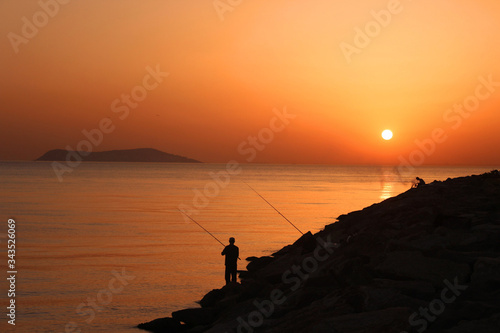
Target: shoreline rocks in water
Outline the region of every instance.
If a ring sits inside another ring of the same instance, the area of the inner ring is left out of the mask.
[[[500,174],[496,170],[486,174],[432,182],[361,210],[340,216],[337,222],[329,225],[314,235],[309,232],[296,241],[273,254],[262,258],[250,257],[246,272],[240,274],[241,283],[213,290],[203,297],[200,308],[175,311],[170,318],[161,318],[137,327],[154,332],[331,332],[345,333],[428,332],[462,333],[475,331],[497,333],[500,327]]]

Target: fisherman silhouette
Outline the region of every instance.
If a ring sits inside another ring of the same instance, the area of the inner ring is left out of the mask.
[[[416,181],[412,186],[412,188],[417,188],[423,185],[425,185],[425,181],[422,179],[418,177],[416,177]]]
[[[237,275],[237,261],[239,257],[239,248],[233,244],[236,242],[234,237],[229,238],[229,245],[227,245],[221,253],[221,255],[225,255],[225,275],[226,285],[230,284],[230,282],[237,282],[236,273]]]

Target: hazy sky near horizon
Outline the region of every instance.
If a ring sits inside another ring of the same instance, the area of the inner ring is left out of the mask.
[[[92,148],[96,151],[148,147],[209,162],[225,162],[231,160],[270,163],[397,164],[404,160],[427,164],[469,164],[500,165],[500,2],[496,0],[412,0],[309,1],[275,0],[266,1],[94,0],[40,0],[5,0],[0,3],[0,48],[0,160],[33,160],[52,148],[76,147],[86,138],[82,131],[97,129],[104,118],[111,118],[112,126]],[[387,128],[395,132],[392,140],[384,141],[379,134]],[[283,123],[274,117],[285,109],[292,116]],[[248,137],[256,136],[257,144]]]

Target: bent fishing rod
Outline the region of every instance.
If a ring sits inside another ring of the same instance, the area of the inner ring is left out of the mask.
[[[289,220],[276,208],[269,202],[260,194],[246,182],[242,182],[244,183],[251,189],[260,197],[270,206],[280,215],[290,224],[298,231],[303,235],[305,234],[296,226]]]
[[[210,235],[218,242],[224,247],[227,246],[219,240],[219,239],[206,229],[200,224],[185,212],[179,209],[178,208],[179,212],[180,212],[187,217],[193,222],[201,228],[207,233]],[[239,258],[238,256],[238,260],[242,260]]]

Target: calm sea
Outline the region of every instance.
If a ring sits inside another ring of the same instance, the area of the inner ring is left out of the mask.
[[[7,294],[7,220],[12,217],[16,222],[16,332],[65,332],[65,328],[78,327],[74,332],[142,332],[133,327],[139,323],[170,315],[172,311],[192,306],[207,292],[224,284],[222,246],[198,226],[183,217],[177,209],[179,205],[191,213],[193,218],[224,243],[233,235],[240,250],[240,257],[267,255],[296,240],[301,235],[244,183],[249,184],[278,209],[302,231],[319,231],[327,224],[333,223],[338,215],[362,208],[407,190],[411,185],[412,177],[419,176],[427,181],[490,171],[492,167],[437,168],[433,167],[418,168],[415,173],[401,178],[389,167],[285,165],[242,165],[240,174],[228,176],[223,172],[227,166],[216,164],[86,163],[81,165],[59,183],[49,162],[0,162],[0,259],[3,277],[0,284],[1,316],[0,331],[13,331],[6,318]],[[239,268],[246,266],[243,259]]]

